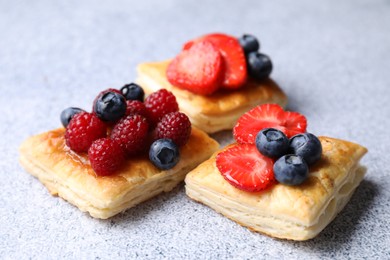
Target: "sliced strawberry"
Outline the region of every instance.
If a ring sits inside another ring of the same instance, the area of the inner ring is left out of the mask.
[[[267,188],[275,182],[273,170],[273,160],[261,154],[257,149],[255,145],[247,144],[238,144],[218,154],[216,158],[216,165],[223,177],[231,184],[237,188],[246,191],[255,192],[263,190]]]
[[[194,44],[188,49],[181,52],[169,65],[167,69],[167,78],[172,85],[185,89],[197,94],[206,95],[212,94],[219,88],[223,74],[223,64],[221,55],[217,48],[211,43],[207,41],[202,41]]]
[[[190,49],[192,45],[198,42],[206,40],[214,44],[219,50],[223,58],[224,63],[225,73],[222,85],[226,88],[231,89],[236,89],[241,87],[245,84],[247,77],[246,58],[243,50],[237,38],[228,35],[217,33],[209,34],[194,40],[186,43],[183,47],[184,50]]]
[[[254,108],[240,117],[236,125],[233,129],[234,138],[240,143],[247,143],[254,144],[257,133],[264,128],[275,128],[285,133],[287,137],[291,137],[297,134],[306,132],[307,122],[306,118],[302,115],[296,112],[283,111],[283,108],[276,104],[263,104],[265,105],[260,105]]]

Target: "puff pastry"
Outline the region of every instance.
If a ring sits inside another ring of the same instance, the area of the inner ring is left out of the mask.
[[[287,103],[287,97],[272,79],[257,81],[250,79],[246,85],[242,89],[231,91],[221,90],[210,96],[202,96],[176,87],[170,84],[166,77],[166,69],[170,61],[160,62],[143,63],[137,66],[138,76],[137,81],[144,89],[146,93],[151,93],[159,89],[164,88],[170,90],[175,95],[181,110],[188,115],[193,125],[208,133],[212,133],[233,128],[240,116],[247,111],[260,104],[267,103],[276,103],[284,107]]]
[[[277,184],[265,191],[254,193],[245,192],[235,188],[226,181],[219,172],[215,163],[215,155],[188,174],[185,180],[187,195],[191,198],[207,205],[229,218],[252,230],[264,233],[273,237],[294,240],[307,240],[313,238],[327,226],[344,207],[363,178],[366,170],[363,166],[359,166],[359,161],[368,150],[357,144],[327,137],[319,137],[323,147],[323,152],[321,160],[311,167],[309,177],[304,183],[298,186],[289,186],[281,184]]]
[[[85,212],[89,212],[92,217],[106,219],[123,211],[162,192],[168,192],[184,179],[185,175],[203,161],[207,159],[218,149],[219,145],[204,132],[193,127],[189,142],[180,149],[181,159],[175,167],[166,171],[162,171],[157,168],[145,157],[135,158],[127,161],[117,174],[97,178],[86,156],[73,153],[65,144],[64,134],[65,129],[61,128],[30,137],[20,146],[20,162],[30,174],[36,177],[45,185],[52,195],[58,195]]]

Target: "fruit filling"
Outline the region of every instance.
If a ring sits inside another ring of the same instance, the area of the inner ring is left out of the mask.
[[[255,79],[261,80],[269,77],[273,67],[270,58],[266,55],[259,52],[260,43],[255,36],[246,34],[238,39],[232,36],[220,33],[214,33],[205,35],[185,43],[181,52],[172,60],[167,69],[166,73],[168,81],[173,85],[200,95],[211,95],[221,88],[228,89],[238,89],[243,87],[247,81],[248,75]]]
[[[216,158],[216,164],[218,169],[222,175],[230,184],[239,189],[250,192],[257,192],[268,188],[278,182],[287,185],[300,185],[306,180],[309,174],[309,167],[321,159],[322,149],[321,143],[315,135],[306,132],[307,122],[304,116],[295,112],[284,111],[279,105],[271,104],[265,104],[254,108],[241,117],[232,131],[237,144],[219,153]]]
[[[180,156],[179,148],[187,143],[191,134],[191,124],[189,118],[184,114],[178,111],[178,106],[175,96],[169,91],[162,89],[149,95],[144,102],[144,90],[138,84],[132,83],[124,86],[119,90],[115,89],[108,89],[99,93],[93,103],[93,111],[89,113],[79,108],[71,107],[64,109],[60,116],[61,122],[66,129],[65,134],[66,145],[75,153],[88,153],[88,159],[97,176],[104,176],[113,174],[118,171],[126,159],[133,156],[148,155],[151,162],[160,169],[165,170],[171,169],[179,162]]]

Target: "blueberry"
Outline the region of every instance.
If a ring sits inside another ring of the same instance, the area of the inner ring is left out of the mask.
[[[66,128],[70,121],[73,117],[75,115],[81,112],[84,112],[84,110],[79,108],[74,107],[70,107],[63,110],[60,115],[60,119],[63,126]]]
[[[125,113],[127,107],[125,98],[120,94],[115,92],[107,91],[109,92],[104,93],[100,96],[97,99],[94,105],[94,111],[99,118],[103,121],[107,121],[111,122],[116,121],[122,117]]]
[[[248,71],[250,75],[251,76],[257,79],[263,79],[268,77],[272,71],[273,67],[272,63],[270,59],[267,55],[256,52],[252,52],[248,54],[247,59]]]
[[[279,130],[271,128],[267,128],[258,132],[256,139],[256,146],[259,151],[264,155],[268,157],[274,158],[278,158],[284,155],[288,152],[289,146],[289,140],[285,134]]]
[[[290,185],[298,185],[304,182],[308,175],[309,171],[308,166],[302,157],[296,155],[288,154],[290,155],[285,155],[278,159],[275,163],[273,168],[275,177],[277,181],[283,184]]]
[[[124,85],[121,89],[121,92],[126,99],[127,100],[138,100],[142,102],[144,101],[144,91],[140,85],[133,83],[132,83]]]
[[[252,35],[246,34],[243,35],[243,36],[239,38],[239,42],[245,53],[246,54],[250,53],[251,52],[257,52],[259,49],[260,45],[256,37]]]
[[[173,168],[179,161],[180,156],[178,147],[171,139],[167,139],[163,138],[165,139],[159,139],[153,142],[150,148],[149,153],[149,157],[151,161],[154,165],[160,169],[165,170],[167,170]]]
[[[305,160],[308,165],[311,165],[318,161],[321,157],[322,151],[322,147],[321,143],[318,138],[314,135],[310,133],[302,133],[304,134],[300,134],[293,136],[290,140],[290,151],[295,154],[300,156]]]

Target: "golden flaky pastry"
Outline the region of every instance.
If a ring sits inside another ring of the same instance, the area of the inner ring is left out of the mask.
[[[365,173],[366,169],[359,165],[359,161],[368,150],[357,144],[327,137],[319,137],[323,147],[323,152],[321,160],[311,167],[308,179],[302,184],[298,186],[289,186],[281,184],[277,184],[265,191],[253,193],[243,191],[234,187],[225,180],[218,170],[215,163],[215,155],[188,174],[185,180],[187,195],[193,199],[209,206],[225,216],[254,231],[258,231],[277,238],[296,240],[305,240],[313,238],[327,226],[344,207],[363,178]]]
[[[52,195],[57,195],[78,207],[81,211],[88,212],[92,217],[106,219],[126,210],[162,192],[167,192],[173,189],[179,182],[183,181],[186,174],[200,163],[207,159],[218,149],[219,145],[205,133],[195,128],[192,129],[191,136],[187,144],[180,148],[181,157],[179,163],[170,170],[162,171],[157,168],[145,157],[128,160],[122,168],[114,175],[102,177],[97,177],[90,165],[86,155],[81,156],[74,153],[65,145],[64,133],[65,129],[61,128],[31,137],[20,146],[20,162],[30,174],[36,177],[45,185]]]
[[[244,87],[238,90],[231,91],[225,90],[220,90],[209,96],[198,95],[171,85],[168,81],[166,75],[166,70],[170,61],[159,62],[143,63],[137,66],[138,76],[137,81],[144,89],[146,93],[151,93],[163,88],[167,89],[175,95],[180,108],[190,119],[192,124],[208,133],[212,133],[223,130],[232,129],[239,117],[247,111],[260,104],[269,103],[275,103],[284,107],[287,103],[287,97],[274,81],[268,79],[261,81],[257,81],[250,79]]]

